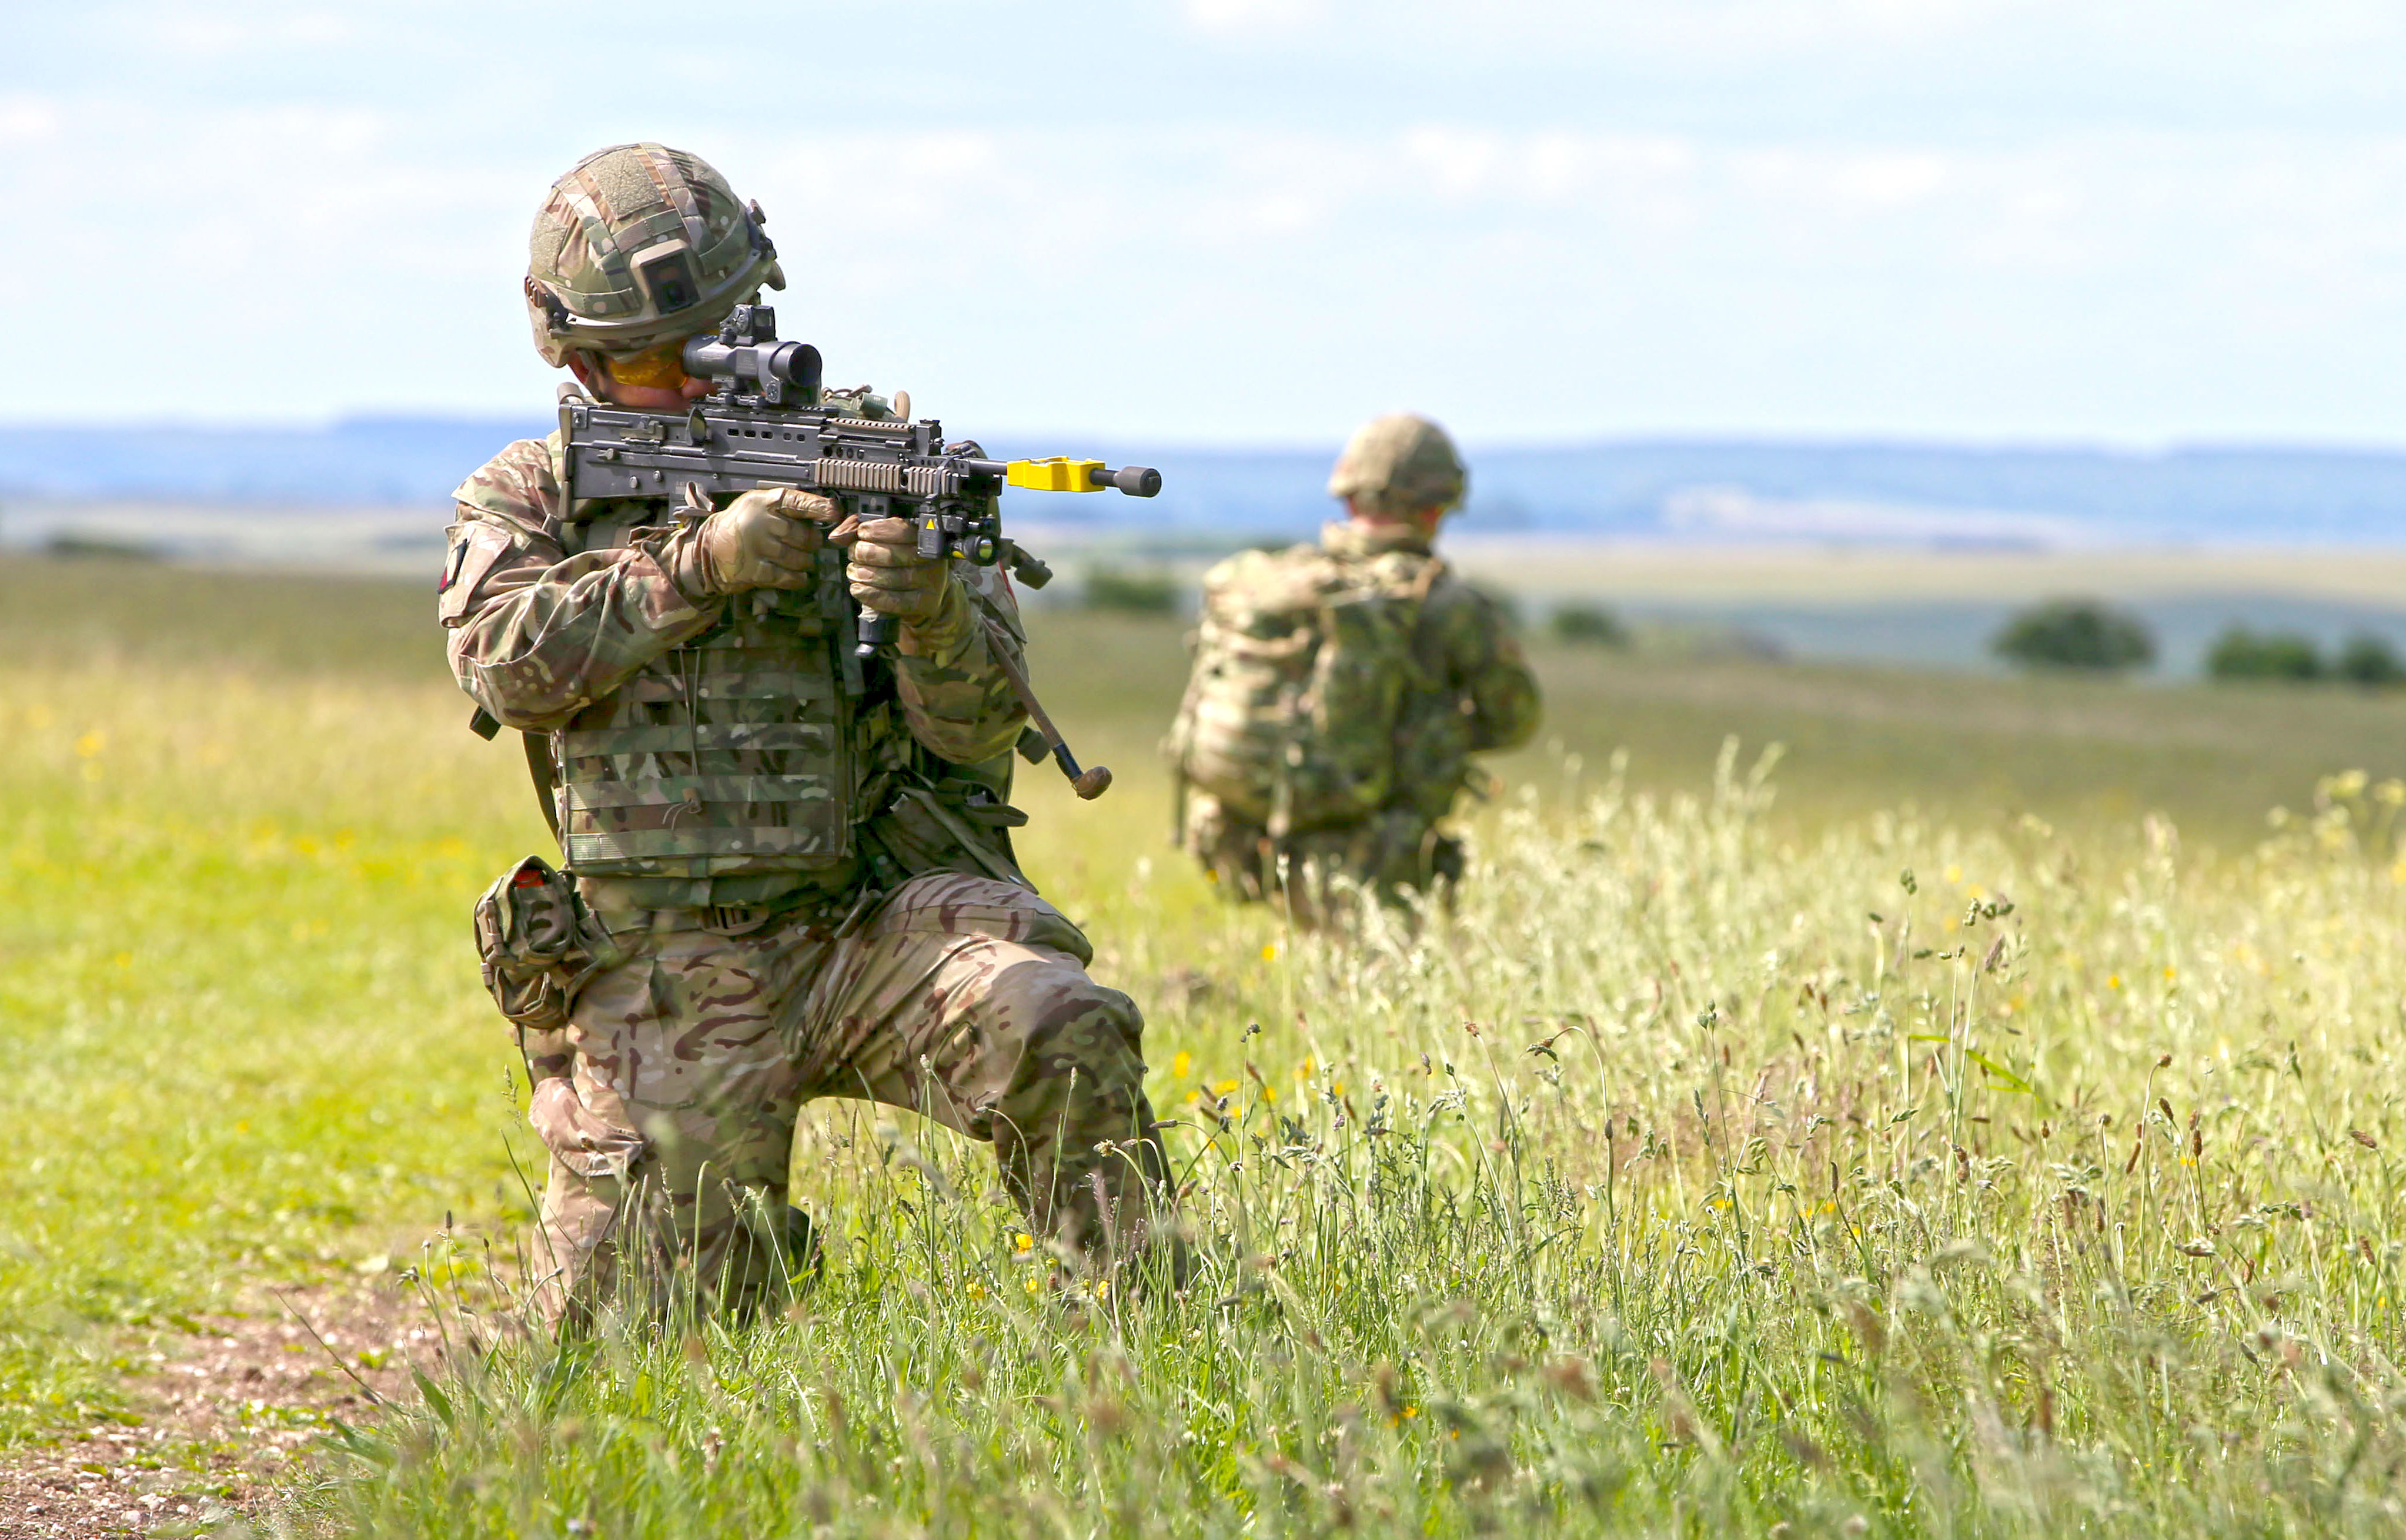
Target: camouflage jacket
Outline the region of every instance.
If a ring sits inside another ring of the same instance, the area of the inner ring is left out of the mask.
[[[504,726],[541,732],[563,728],[670,651],[701,640],[729,621],[735,600],[685,593],[672,573],[691,569],[678,544],[698,538],[690,526],[667,530],[626,546],[571,554],[558,472],[560,446],[557,436],[514,443],[461,485],[441,589],[440,612],[454,675],[471,699]],[[958,562],[949,600],[932,622],[905,629],[893,664],[893,695],[908,734],[939,759],[965,768],[1004,761],[1025,717],[989,647],[1025,645],[1014,598],[1000,572]],[[764,903],[804,883],[787,872],[717,877],[705,890],[681,883],[674,900],[662,883],[615,883],[620,903]]]
[[[1535,734],[1540,719],[1539,691],[1502,605],[1448,571],[1429,588],[1414,643],[1424,677],[1437,687],[1408,704],[1398,741],[1396,798],[1432,823],[1445,816],[1469,772],[1468,755],[1520,746]],[[1430,539],[1411,526],[1339,520],[1323,527],[1321,549],[1341,562],[1367,562],[1393,552],[1431,555]]]

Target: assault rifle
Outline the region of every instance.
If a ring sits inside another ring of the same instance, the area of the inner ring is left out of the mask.
[[[686,505],[703,512],[734,494],[762,487],[796,487],[826,495],[861,521],[898,516],[913,520],[920,557],[962,558],[987,567],[1005,561],[1027,587],[1042,587],[1051,569],[1002,535],[997,497],[1004,486],[1066,493],[1110,489],[1148,498],[1161,489],[1158,471],[1062,457],[1004,461],[968,452],[975,445],[945,443],[938,420],[853,417],[820,403],[821,357],[809,343],[778,340],[771,306],[737,305],[717,335],[696,337],[683,348],[687,374],[715,382],[710,394],[683,413],[652,414],[569,395],[559,407],[566,472],[563,500],[682,495]],[[1042,743],[1029,757],[1051,754],[1084,798],[1097,796],[1111,782],[1106,769],[1082,770],[1017,671],[1003,661]],[[894,640],[893,617],[861,607],[854,657],[866,657]]]

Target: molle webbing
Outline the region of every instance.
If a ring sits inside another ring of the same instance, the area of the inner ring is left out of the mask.
[[[837,652],[850,650],[824,615],[831,593],[842,603],[841,559],[832,549],[822,551],[822,590],[746,593],[727,600],[727,615],[710,631],[653,659],[609,697],[586,709],[554,739],[560,766],[563,845],[570,869],[587,877],[710,877],[739,872],[807,871],[836,867],[850,858],[860,749],[853,740],[884,714],[861,718],[836,685]],[[619,531],[596,528],[588,538],[609,539]]]

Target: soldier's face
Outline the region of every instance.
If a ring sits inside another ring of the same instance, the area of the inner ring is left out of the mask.
[[[1355,521],[1366,524],[1399,524],[1414,527],[1423,534],[1433,538],[1442,521],[1452,509],[1447,504],[1433,504],[1415,509],[1376,510],[1365,506],[1355,499],[1345,500],[1349,514]]]
[[[683,338],[635,354],[620,356],[587,355],[575,370],[582,384],[613,403],[637,411],[677,412],[710,390],[709,382],[689,377],[682,365]]]

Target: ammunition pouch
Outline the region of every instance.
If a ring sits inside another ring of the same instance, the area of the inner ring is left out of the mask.
[[[581,900],[571,877],[531,855],[510,868],[475,901],[474,922],[483,981],[503,1016],[523,1032],[552,1032],[565,1028],[575,994],[593,974],[620,959],[618,950]]]
[[[903,880],[934,870],[954,870],[1032,887],[1017,866],[1008,831],[1027,822],[1026,813],[996,798],[988,787],[967,780],[948,778],[930,784],[898,784],[884,810],[867,827],[867,836],[878,846],[883,865],[890,863],[889,878]]]

